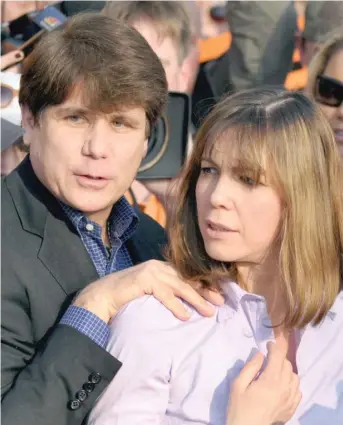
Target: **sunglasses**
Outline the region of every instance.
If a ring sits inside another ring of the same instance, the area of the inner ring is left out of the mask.
[[[16,96],[18,96],[18,90],[16,90],[10,86],[9,86],[5,84],[1,83],[1,109],[7,108],[11,103]]]
[[[329,77],[323,76],[318,76],[317,78],[316,85],[315,98],[319,103],[330,106],[334,107],[338,107],[342,104],[343,98],[343,83],[335,79]]]

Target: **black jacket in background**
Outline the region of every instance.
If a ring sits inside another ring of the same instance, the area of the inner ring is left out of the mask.
[[[18,168],[2,181],[2,292],[1,296],[2,332],[1,348],[2,396],[2,420],[4,425],[77,425],[81,424],[98,397],[115,375],[120,367],[120,363],[90,339],[72,328],[57,323],[77,291],[98,278],[95,268],[78,234],[63,212],[58,202],[36,177],[32,169],[30,160],[26,159]],[[126,245],[135,264],[151,259],[161,259],[160,248],[166,243],[164,230],[146,215],[140,214],[140,221],[137,231]],[[94,371],[101,375],[101,380],[77,410],[71,410],[66,407]]]

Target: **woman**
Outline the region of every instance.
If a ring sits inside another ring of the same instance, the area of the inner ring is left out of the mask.
[[[179,202],[170,223],[170,261],[185,281],[200,280],[207,288],[219,288],[225,296],[225,304],[217,308],[215,318],[203,318],[190,308],[193,317],[187,322],[180,322],[150,296],[132,302],[114,319],[109,351],[123,362],[122,368],[99,402],[90,418],[90,424],[237,424],[229,415],[235,408],[233,403],[226,417],[226,404],[235,379],[254,351],[265,353],[268,342],[273,341],[282,350],[300,379],[302,399],[289,425],[343,424],[343,295],[341,291],[343,239],[343,176],[340,158],[332,131],[321,110],[303,94],[276,90],[258,89],[239,93],[222,100],[208,116],[199,132],[190,161],[183,173],[177,198]],[[278,421],[287,422],[285,416],[256,416],[252,421],[236,422],[246,425],[268,425]],[[274,373],[274,379],[282,383],[282,374]],[[250,410],[250,399],[246,405],[246,412]]]
[[[328,120],[334,132],[335,136],[341,154],[343,157],[343,31],[340,30],[320,49],[310,65],[309,74],[309,79],[307,87],[307,91],[320,105]]]

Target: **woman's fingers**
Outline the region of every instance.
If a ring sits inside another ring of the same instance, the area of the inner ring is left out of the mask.
[[[244,392],[256,377],[260,371],[263,365],[265,357],[261,352],[257,352],[245,365],[236,379],[233,386],[233,391]]]

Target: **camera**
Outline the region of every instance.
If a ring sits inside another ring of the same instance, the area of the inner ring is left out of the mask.
[[[176,92],[169,92],[168,97],[168,101],[164,112],[152,129],[148,142],[148,148],[147,153],[140,166],[137,177],[138,180],[151,179],[173,178],[177,176],[183,164],[186,157],[189,133],[190,117],[190,99],[187,94]]]

